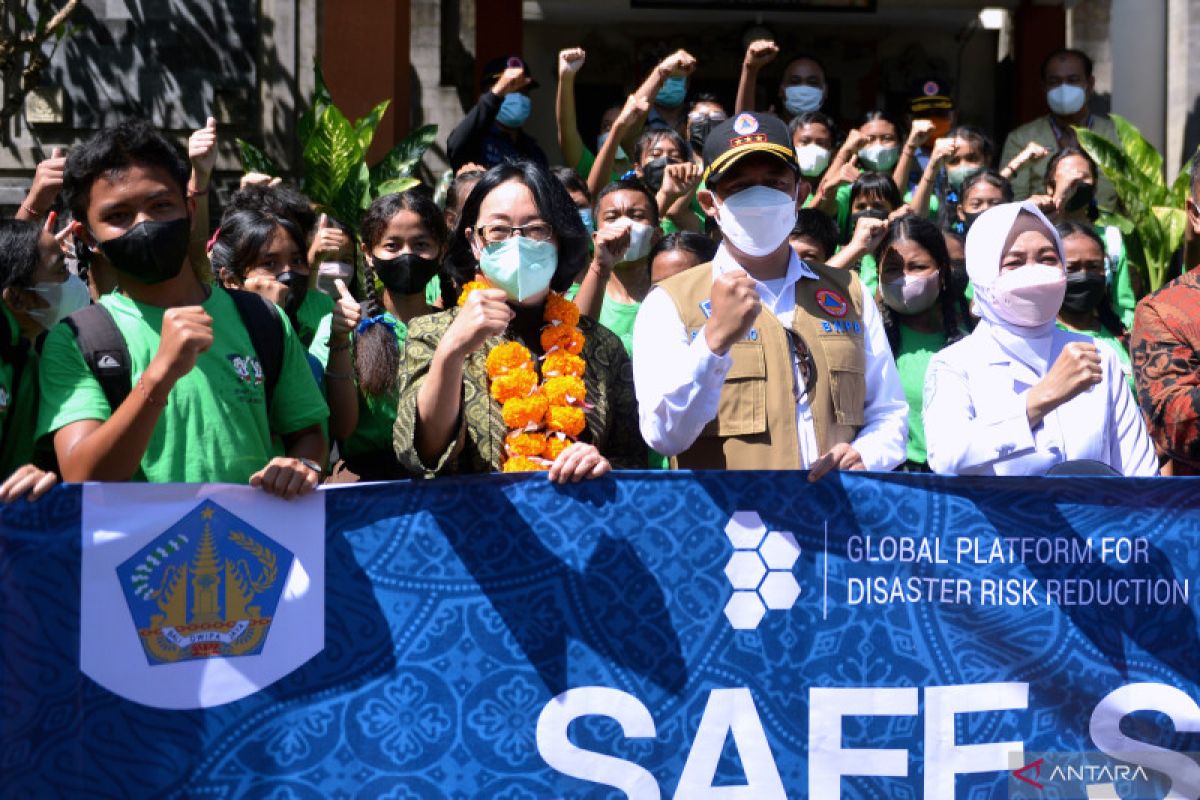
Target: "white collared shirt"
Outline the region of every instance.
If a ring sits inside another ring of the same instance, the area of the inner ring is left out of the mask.
[[[657,288],[648,294],[636,318],[633,335],[633,369],[641,432],[648,445],[666,456],[675,456],[691,447],[704,427],[717,416],[721,388],[732,363],[732,355],[717,356],[709,349],[703,330],[691,340],[670,296]],[[863,305],[866,393],[863,426],[852,444],[868,470],[887,471],[905,461],[908,407],[875,302],[865,297]],[[755,282],[764,310],[774,314],[784,327],[790,328],[795,310],[795,284],[801,280],[817,280],[817,274],[792,252],[785,278],[778,284],[778,293],[762,282]],[[806,468],[824,454],[818,451],[809,398],[802,392],[796,408],[800,463]],[[722,245],[712,261],[713,278],[728,271],[742,269]],[[797,386],[804,386],[797,374]]]
[[[1157,457],[1115,352],[1101,348],[1102,381],[1049,412],[1033,430],[1027,416],[1028,390],[1043,377],[998,348],[982,328],[933,356],[926,374],[923,409],[929,465],[935,472],[966,475],[1040,475],[1061,461],[1086,459],[1104,462],[1126,476],[1152,476],[1158,473]],[[1046,363],[1052,365],[1068,343],[1093,341],[1086,334],[1054,330]]]

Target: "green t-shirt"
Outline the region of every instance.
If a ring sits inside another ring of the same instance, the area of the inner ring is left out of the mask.
[[[216,288],[202,305],[213,320],[213,346],[200,355],[193,369],[175,384],[150,438],[134,480],[153,482],[221,482],[243,484],[279,452],[273,438],[323,423],[329,414],[299,341],[285,315],[280,314],[284,333],[283,362],[271,409],[267,409],[261,369],[249,335],[229,294]],[[36,432],[39,437],[81,420],[107,420],[112,413],[102,388],[84,361],[70,328],[59,324],[47,335],[40,368],[42,403]],[[112,315],[129,351],[134,386],[158,350],[164,309],[136,302],[127,296],[112,292],[100,300]]]
[[[335,303],[331,296],[314,288],[310,288],[296,313],[296,332],[305,348],[311,345],[316,331],[324,317],[332,312]]]
[[[877,264],[874,254],[867,253],[862,256],[859,263],[859,276],[864,289],[865,296],[873,299],[876,295],[879,283]]]
[[[907,460],[919,463],[927,463],[926,441],[922,422],[923,394],[926,374],[931,357],[945,346],[946,338],[944,332],[926,333],[917,331],[900,323],[900,346],[896,363],[902,386],[909,408],[909,426],[907,446]]]
[[[1086,334],[1094,338],[1100,348],[1109,348],[1114,352],[1120,363],[1122,371],[1131,390],[1136,395],[1136,388],[1130,355],[1121,339],[1115,336],[1108,330],[1102,326],[1097,330],[1079,330],[1066,325],[1060,321],[1056,321],[1057,327],[1062,330]]]
[[[390,450],[392,443],[392,433],[396,418],[399,399],[398,386],[391,393],[378,396],[368,396],[358,390],[358,424],[353,434],[340,448],[342,456],[350,456],[378,451],[382,449]],[[332,315],[322,321],[309,352],[320,361],[323,367],[327,367],[329,354],[329,339]],[[388,312],[384,312],[384,318],[395,325],[396,344],[402,349],[407,336],[407,326]]]
[[[1133,288],[1127,253],[1123,237],[1119,229],[1114,226],[1099,226],[1094,226],[1105,244],[1106,255],[1111,265],[1111,296],[1113,310],[1128,330],[1133,327],[1137,298]]]
[[[5,431],[5,438],[0,444],[0,480],[5,479],[20,466],[32,462],[35,449],[35,431],[38,409],[38,355],[35,348],[29,347],[26,351],[26,360],[17,382],[16,365],[0,359],[0,423]],[[0,335],[8,336],[10,342],[17,343],[21,335],[17,322],[4,303],[0,303],[5,322],[0,322],[7,330],[0,330]],[[14,383],[18,383],[14,397]]]
[[[612,299],[606,295],[604,299],[598,321],[603,326],[608,329],[620,339],[627,353],[632,357],[632,340],[634,323],[641,303],[623,303]]]

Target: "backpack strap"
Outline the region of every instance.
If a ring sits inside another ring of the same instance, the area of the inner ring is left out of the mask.
[[[115,412],[131,391],[132,384],[130,355],[123,336],[110,313],[103,305],[94,304],[85,307],[66,317],[65,321],[72,331],[84,360],[101,386],[110,407],[111,412]]]
[[[279,310],[275,304],[255,293],[242,290],[226,289],[236,307],[249,336],[264,373],[264,386],[268,415],[271,409],[274,395],[282,370],[285,344]]]

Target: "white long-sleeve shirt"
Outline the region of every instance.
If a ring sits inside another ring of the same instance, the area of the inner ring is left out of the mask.
[[[691,447],[704,427],[717,416],[721,388],[732,363],[731,354],[717,355],[709,349],[703,330],[691,340],[670,296],[656,288],[646,297],[636,318],[633,335],[633,367],[641,433],[647,444],[664,455],[675,456]],[[905,461],[908,407],[877,307],[868,297],[863,304],[866,391],[864,425],[852,444],[868,470],[887,471]],[[783,280],[755,283],[765,313],[773,313],[782,325],[790,329],[795,308],[795,284],[800,280],[818,280],[818,276],[793,253]],[[796,407],[801,466],[807,467],[820,457],[808,397],[802,393]],[[712,262],[713,279],[724,272],[742,269],[722,245]]]
[[[1061,461],[1087,459],[1101,461],[1127,476],[1152,476],[1158,473],[1157,459],[1139,410],[1128,387],[1117,356],[1108,348],[1099,348],[1103,381],[1049,412],[1038,426],[1031,429],[1027,416],[1028,390],[1042,378],[996,346],[981,328],[976,332],[933,356],[926,375],[923,410],[929,466],[937,473],[977,475],[1040,475]],[[1092,342],[1087,335],[1055,330],[1047,361],[1052,366],[1065,346],[1072,341]]]

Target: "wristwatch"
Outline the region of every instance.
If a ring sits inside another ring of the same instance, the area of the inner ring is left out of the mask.
[[[318,463],[310,459],[302,457],[297,457],[298,461],[316,473],[318,480],[323,477],[324,471]]]

